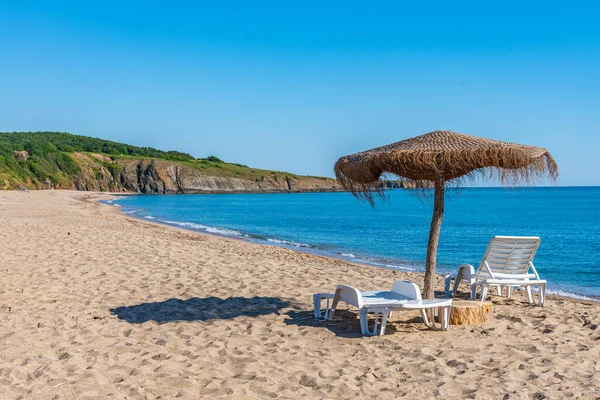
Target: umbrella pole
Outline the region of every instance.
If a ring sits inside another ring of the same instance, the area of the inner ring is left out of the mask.
[[[442,222],[444,211],[444,182],[442,179],[435,181],[434,196],[434,207],[429,236],[426,263],[426,267],[424,283],[424,299],[434,299],[434,286],[433,286],[436,267],[437,250]]]

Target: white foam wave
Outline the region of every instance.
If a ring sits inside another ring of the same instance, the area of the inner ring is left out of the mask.
[[[180,226],[186,228],[197,230],[205,231],[211,233],[227,236],[244,237],[248,236],[238,231],[224,228],[217,228],[189,222],[182,222],[167,220],[162,220],[162,222],[169,224]]]
[[[370,260],[366,260],[369,264],[381,267],[393,269],[397,270],[410,271],[417,271],[417,269],[413,267],[411,267],[404,265],[391,264],[387,263],[383,263],[375,262]]]
[[[205,227],[206,232],[230,236],[243,236],[245,237],[248,236],[238,231],[223,228]]]
[[[341,253],[341,257],[342,256],[350,258],[355,258],[356,256],[354,254],[350,253]]]
[[[147,215],[149,216],[145,216],[144,218],[152,220],[152,219],[156,219],[157,218],[151,215]]]
[[[108,204],[112,204],[116,201],[120,200],[125,199],[125,196],[119,196],[115,197],[111,199],[106,201]]]
[[[134,214],[140,211],[142,211],[142,209],[134,209],[136,210],[123,211],[124,214],[128,214],[129,215]]]
[[[600,301],[600,299],[577,294],[560,290],[547,289],[547,294],[551,294],[560,296],[565,297],[574,298],[574,299],[590,301]]]
[[[269,241],[268,242],[286,245],[295,247],[308,248],[313,247],[307,244],[290,241],[278,239],[273,239],[269,238],[265,240]]]

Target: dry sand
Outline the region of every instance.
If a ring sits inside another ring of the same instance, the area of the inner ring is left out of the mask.
[[[451,328],[447,333],[427,330],[414,313],[396,313],[384,337],[360,337],[356,317],[341,311],[334,322],[315,321],[312,317],[311,293],[333,289],[337,283],[350,283],[362,289],[388,288],[395,278],[411,279],[422,286],[422,276],[347,263],[288,250],[188,232],[129,218],[119,213],[117,208],[96,203],[97,194],[57,191],[38,192],[0,192],[0,399],[160,399],[233,398],[243,399],[294,398],[464,398],[487,399],[599,398],[600,394],[600,305],[549,297],[545,308],[529,306],[520,293],[510,300],[492,296],[496,319],[489,325]]]

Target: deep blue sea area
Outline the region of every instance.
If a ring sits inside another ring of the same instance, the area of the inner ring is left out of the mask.
[[[375,209],[346,193],[245,194],[181,195],[145,195],[120,197],[110,202],[122,207],[122,211],[137,217],[196,230],[288,247],[382,267],[420,271],[424,270],[427,243],[433,203],[432,198],[420,198],[405,190],[388,191],[389,201],[377,203]],[[461,263],[470,263],[477,267],[493,235],[541,236],[541,245],[534,262],[540,275],[549,282],[549,290],[555,293],[580,295],[600,299],[600,187],[553,187],[517,189],[487,188],[468,188],[448,193],[438,255],[438,273],[444,273],[456,270]]]

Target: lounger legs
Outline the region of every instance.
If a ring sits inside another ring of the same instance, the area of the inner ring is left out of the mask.
[[[455,295],[462,280],[467,280],[471,281],[472,279],[463,276],[462,268],[456,275],[447,275],[445,278],[445,285],[444,290],[445,294],[451,297]]]
[[[455,279],[453,275],[447,275],[445,278],[445,285],[444,290],[445,294],[449,296],[453,296],[453,292],[450,289],[451,283],[452,285],[452,280],[454,280]]]
[[[332,295],[325,293],[317,293],[313,295],[314,316],[316,320],[323,317],[321,310],[321,303],[323,299],[326,299],[326,303],[325,314],[324,318],[327,320],[328,319],[328,315],[330,311],[330,300],[332,299]]]
[[[386,311],[382,313],[382,320],[381,325],[380,336],[383,336],[385,333],[386,326],[388,317],[390,316],[391,312]],[[377,319],[377,316],[376,317]]]
[[[387,323],[392,314],[392,308],[386,307],[378,307],[372,308],[364,307],[359,310],[359,321],[362,335],[376,336],[384,336]],[[435,320],[435,308],[421,309],[420,312],[424,322],[427,327],[434,330],[447,330],[449,326],[450,306],[438,307],[437,315],[439,322],[439,327]],[[334,297],[332,303],[331,308],[329,308],[329,298],[316,294],[313,297],[315,318],[321,317],[321,302],[323,298],[327,299],[327,308],[325,314],[325,320],[332,320],[339,302],[339,298]],[[369,330],[368,316],[369,312],[375,315],[373,327]],[[432,318],[428,318],[427,313],[430,309]]]
[[[532,286],[530,285],[525,286],[528,302],[539,306],[543,306],[545,301],[546,284],[538,284],[538,299],[536,300],[533,290]],[[483,284],[481,290],[480,299],[482,302],[486,300],[489,288],[487,285]],[[477,300],[477,284],[471,284],[471,300]],[[507,297],[511,298],[514,288],[513,286],[508,286],[506,290],[507,290]],[[502,286],[498,286],[499,295],[502,295]]]
[[[540,290],[539,296],[540,294],[540,299],[539,306],[543,307],[545,300],[546,284],[542,284],[540,285],[539,286],[539,292]]]
[[[485,301],[486,299],[489,288],[487,285],[483,284],[482,287],[480,297],[480,301]],[[471,296],[470,300],[477,300],[477,283],[473,283],[471,286]],[[501,294],[501,290],[499,286],[498,289],[500,296]]]
[[[315,319],[318,319],[322,317],[321,308],[321,298],[319,293],[313,295],[314,316]]]
[[[435,330],[440,330],[447,331],[449,326],[450,307],[439,307],[438,312],[439,326],[436,325],[435,318],[435,309],[432,309],[432,318],[430,321],[427,315],[427,310],[424,309],[420,311],[422,317],[425,325],[429,328]]]
[[[440,321],[442,328],[444,331],[448,330],[449,326],[450,313],[451,307],[444,307],[440,308],[441,319]]]
[[[482,287],[481,294],[481,300],[483,303],[486,299],[488,290],[489,289],[487,285],[483,285]]]
[[[390,316],[392,311],[388,308],[384,309],[371,310],[364,308],[359,311],[359,317],[361,332],[363,335],[374,336],[383,336],[385,332],[387,321]],[[450,306],[446,307],[439,307],[437,310],[437,317],[439,321],[439,325],[435,320],[435,309],[424,309],[420,310],[424,323],[427,327],[433,330],[439,330],[446,331],[449,327]],[[372,328],[369,328],[368,318],[369,310],[375,316]],[[329,319],[333,318],[335,307],[338,304],[334,304],[329,314]],[[432,310],[432,319],[428,318],[427,313],[428,310]]]
[[[538,287],[538,301],[536,301],[532,286],[528,286],[526,287],[528,299],[529,303],[543,307],[545,300],[546,284],[539,284]]]
[[[339,302],[339,299],[335,298],[334,297],[331,308],[326,311],[325,320],[329,320],[333,319],[335,312]]]
[[[359,316],[361,331],[362,334],[365,335],[369,334],[368,323],[368,314],[365,309],[361,309],[363,310],[359,310]]]
[[[447,295],[453,297],[456,293],[460,284],[463,280],[468,282],[472,285],[474,282],[475,272],[473,266],[468,264],[464,264],[460,266],[460,267],[456,275],[447,275],[445,278],[445,288],[444,290]],[[452,286],[452,290],[450,292],[450,286]],[[452,284],[453,279],[454,283]]]
[[[368,324],[368,310],[363,308],[359,312],[360,323],[361,327],[361,331],[363,335],[376,336],[374,335],[384,336],[388,317],[390,316],[390,311],[384,309],[384,310],[374,312],[375,316],[374,324],[372,329],[369,329]],[[378,333],[378,327],[380,328]]]
[[[431,323],[429,321],[426,310],[420,310],[420,313],[424,323],[427,327],[431,327]]]
[[[461,282],[464,278],[463,277],[462,270],[459,270],[459,272],[456,277],[454,281],[454,282],[451,294],[452,298],[455,295]]]

